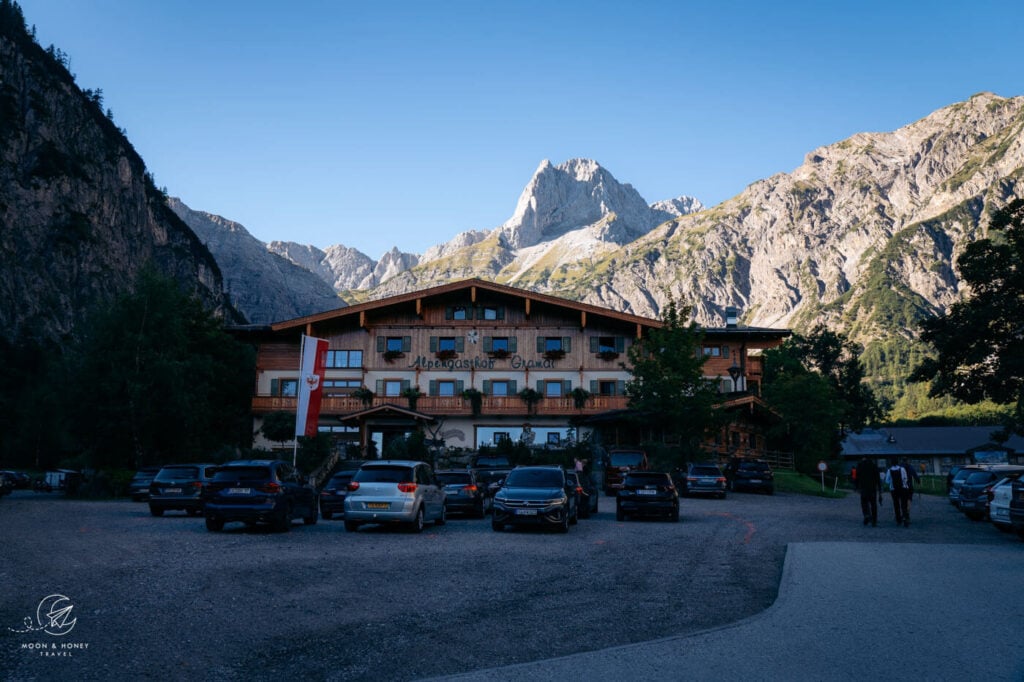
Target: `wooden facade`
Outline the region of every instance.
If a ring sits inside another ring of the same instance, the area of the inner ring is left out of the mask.
[[[504,438],[518,439],[528,424],[536,445],[559,445],[572,436],[570,420],[622,410],[628,406],[624,391],[631,374],[625,364],[629,347],[661,321],[473,279],[283,322],[252,332],[258,343],[256,383],[252,405],[257,428],[266,413],[296,410],[300,343],[303,334],[328,340],[329,347],[320,416],[320,430],[336,432],[338,441],[377,442],[379,454],[388,434],[425,427],[431,438],[443,440],[447,447],[474,449]],[[757,390],[761,378],[761,351],[779,344],[789,331],[742,328],[706,329],[704,349],[707,377],[718,382],[722,393]],[[527,404],[519,395],[525,388],[540,393],[537,403]],[[465,391],[479,391],[476,407]],[[403,411],[376,409],[391,405]]]

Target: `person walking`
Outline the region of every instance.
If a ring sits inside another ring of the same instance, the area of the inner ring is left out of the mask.
[[[886,470],[885,481],[890,491],[897,525],[901,524],[905,527],[909,527],[910,521],[908,504],[909,500],[907,493],[910,486],[909,480],[910,476],[905,468],[898,463],[895,463]]]
[[[910,464],[908,459],[904,457],[900,461],[900,465],[904,468],[907,473],[907,481],[908,485],[906,493],[906,507],[908,518],[915,489],[915,484],[920,482],[921,479],[916,469]]]
[[[855,487],[860,491],[861,506],[863,517],[863,522],[865,526],[870,523],[873,527],[877,527],[878,505],[882,500],[881,481],[881,474],[874,460],[866,457],[858,463],[856,468]]]

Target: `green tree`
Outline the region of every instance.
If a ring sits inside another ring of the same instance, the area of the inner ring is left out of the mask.
[[[674,301],[670,300],[662,315],[663,326],[649,330],[647,336],[630,346],[628,356],[633,378],[626,384],[626,394],[639,425],[650,434],[661,434],[663,439],[679,442],[684,451],[696,451],[708,433],[713,433],[721,423],[722,416],[713,409],[719,397],[716,387],[703,377],[704,356],[701,351],[702,333],[695,323],[686,324],[683,318],[689,314],[689,308],[680,311]]]
[[[92,317],[82,338],[67,356],[68,393],[74,409],[70,410],[76,442],[94,466],[136,467],[141,465],[199,458],[227,447],[247,446],[251,440],[250,393],[254,371],[254,351],[225,333],[221,320],[205,309],[198,299],[183,292],[174,281],[147,269],[140,273],[133,292],[122,296]]]
[[[996,404],[1015,405],[1013,415],[1006,425],[1009,430],[1024,434],[1024,335],[1020,332],[1024,313],[1024,200],[1016,200],[993,214],[989,237],[967,245],[957,264],[965,287],[970,293],[966,298],[953,304],[947,314],[921,322],[921,338],[934,349],[935,355],[922,361],[911,373],[910,381],[931,381],[930,396],[950,396],[972,405],[989,399]]]
[[[260,431],[268,440],[282,444],[295,438],[296,417],[295,413],[280,411],[265,414],[260,429]]]

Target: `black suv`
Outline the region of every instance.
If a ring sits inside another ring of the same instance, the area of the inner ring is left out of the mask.
[[[163,466],[150,484],[149,497],[149,506],[151,514],[158,517],[168,510],[181,510],[192,516],[200,514],[203,509],[203,492],[206,486],[212,479],[217,467],[213,464],[179,464]]]
[[[459,470],[441,470],[436,472],[436,477],[439,483],[444,489],[448,513],[464,513],[477,518],[484,518],[485,512],[486,488],[478,479],[476,470],[471,469],[463,469]]]
[[[348,491],[348,485],[359,469],[350,469],[337,472],[331,477],[321,491],[319,500],[321,515],[324,520],[331,520],[337,514],[344,518],[344,504]]]
[[[148,500],[151,482],[159,471],[161,467],[144,467],[136,471],[129,484],[129,494],[132,500],[139,502]]]
[[[632,472],[627,474],[618,493],[616,501],[616,519],[621,522],[632,516],[661,516],[673,522],[679,522],[679,495],[671,477],[668,473],[648,472]]]
[[[557,466],[518,466],[510,472],[494,496],[492,510],[492,529],[499,532],[509,525],[553,526],[563,533],[568,532],[569,525],[578,522],[575,485],[570,484],[563,469]]]
[[[732,459],[726,469],[725,474],[730,490],[735,491],[748,490],[764,492],[770,495],[774,493],[774,478],[773,473],[768,463],[762,460]]]
[[[281,532],[289,530],[293,519],[301,517],[306,525],[314,525],[318,519],[317,496],[315,491],[290,463],[279,460],[242,460],[228,463],[219,468],[206,489],[204,510],[207,530],[220,532],[226,522],[239,521],[251,525],[264,522]]]

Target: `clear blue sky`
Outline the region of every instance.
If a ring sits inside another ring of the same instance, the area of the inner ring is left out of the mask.
[[[192,207],[238,221],[260,240],[290,240],[322,247],[342,243],[376,258],[392,246],[416,253],[468,229],[492,229],[506,220],[541,159],[593,158],[650,202],[686,194],[714,206],[761,178],[795,169],[809,151],[864,131],[891,131],[983,90],[1008,97],[1024,94],[1022,50],[1024,2],[729,2],[555,1],[275,2],[222,0],[20,0],[42,46],[53,44],[67,53],[81,88],[102,88],[106,102],[160,185]]]

